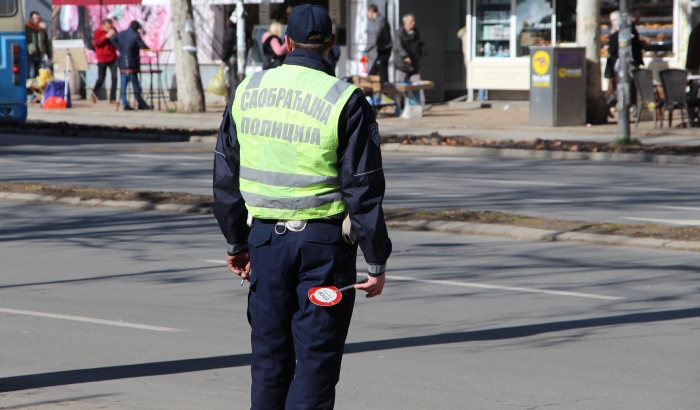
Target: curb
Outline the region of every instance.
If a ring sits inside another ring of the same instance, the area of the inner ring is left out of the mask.
[[[387,222],[387,226],[391,228],[443,232],[476,235],[507,237],[515,239],[551,242],[577,242],[604,245],[637,247],[671,250],[694,251],[700,251],[700,241],[679,241],[650,238],[638,238],[615,235],[606,235],[566,231],[564,232],[504,225],[440,221],[417,220],[419,221],[393,222]]]
[[[605,245],[638,247],[668,250],[700,251],[700,241],[679,241],[649,238],[637,238],[615,235],[606,235],[575,232],[563,232],[531,228],[504,225],[441,221],[416,220],[403,222],[386,222],[389,228],[453,233],[462,234],[505,237],[522,240],[528,240],[550,242],[575,242]],[[191,205],[169,204],[159,204],[143,201],[83,200],[78,197],[67,197],[59,198],[55,196],[24,193],[0,192],[0,201],[40,203],[51,203],[61,205],[86,206],[123,209],[142,211],[153,211],[198,214],[212,214],[212,208]]]
[[[210,135],[191,135],[197,133],[206,133],[211,132],[206,130],[196,130],[189,134],[181,131],[177,133],[168,133],[166,129],[162,132],[141,132],[124,129],[120,130],[90,129],[90,126],[74,128],[74,124],[64,123],[26,123],[19,126],[0,126],[0,133],[15,134],[39,134],[42,136],[50,136],[80,138],[94,138],[135,140],[149,142],[216,142],[216,134]]]
[[[144,211],[154,211],[184,213],[205,214],[212,214],[212,208],[193,205],[169,204],[160,204],[143,201],[125,201],[103,200],[94,199],[90,200],[84,200],[79,197],[64,197],[60,198],[55,196],[24,193],[4,192],[0,192],[0,200],[15,202],[20,202],[51,203],[62,205],[86,206],[124,209]]]
[[[528,159],[573,160],[620,162],[653,163],[662,165],[669,164],[679,164],[700,165],[700,156],[678,155],[639,154],[623,153],[598,153],[555,151],[516,149],[508,148],[492,148],[453,146],[412,145],[396,143],[386,143],[381,145],[384,152],[427,153],[432,154],[453,155],[458,154],[477,157],[502,157]]]

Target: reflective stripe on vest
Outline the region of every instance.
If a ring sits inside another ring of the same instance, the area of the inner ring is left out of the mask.
[[[240,148],[240,190],[250,213],[260,219],[282,219],[301,220],[325,217],[345,212],[345,204],[340,193],[337,155],[338,141],[337,128],[341,111],[357,87],[319,71],[300,66],[284,65],[278,68],[255,73],[244,80],[237,89],[232,110],[232,116],[236,126]]]

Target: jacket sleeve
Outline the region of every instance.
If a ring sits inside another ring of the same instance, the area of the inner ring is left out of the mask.
[[[377,19],[374,21],[370,22],[369,27],[368,33],[367,44],[364,51],[369,52],[377,46],[378,37],[381,32],[378,30],[379,26]]]
[[[109,38],[109,40],[115,48],[121,52],[119,40],[121,33],[117,33]]]
[[[385,223],[382,206],[385,190],[385,181],[382,166],[378,127],[372,109],[360,93],[355,93],[351,98],[343,111],[339,125],[339,176],[342,196],[347,205],[355,234],[366,261],[370,266],[374,274],[383,273],[392,248]]]
[[[409,57],[408,51],[406,49],[403,44],[401,33],[402,28],[401,30],[400,28],[395,34],[394,41],[394,45],[395,55],[398,56],[402,60],[408,57]]]
[[[222,52],[221,57],[222,61],[227,63],[233,54],[236,47],[236,30],[234,25],[228,25],[224,33],[224,37],[222,47]]]
[[[105,33],[102,31],[95,31],[93,39],[92,44],[94,48],[102,47],[103,46],[108,43],[109,43],[109,38],[107,38]]]
[[[232,90],[231,101],[224,112],[218,135],[214,158],[213,183],[213,191],[214,195],[213,212],[219,224],[221,230],[228,244],[228,253],[236,253],[247,249],[247,242],[250,229],[247,225],[247,210],[239,188],[240,149],[237,139],[236,127],[231,114],[231,108],[234,103],[234,97],[237,86]]]
[[[141,36],[139,35],[137,35],[135,42],[140,50],[147,49],[149,48],[143,40]]]

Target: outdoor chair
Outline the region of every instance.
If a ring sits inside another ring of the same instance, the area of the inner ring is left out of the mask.
[[[658,97],[653,82],[653,74],[652,70],[639,68],[632,69],[632,76],[638,91],[637,104],[638,114],[636,120],[636,127],[638,128],[643,107],[653,107],[653,112],[654,128],[657,129],[657,111],[660,112],[660,126],[663,127],[663,99]]]
[[[684,125],[687,121],[688,117],[688,110],[686,98],[687,75],[687,71],[683,69],[668,69],[659,71],[659,75],[664,95],[664,111],[668,111],[669,115],[669,128],[672,128],[673,111],[678,108],[681,112],[681,118]]]
[[[141,58],[142,66],[144,65],[148,68],[141,69],[139,74],[142,79],[144,75],[149,75],[149,88],[146,90],[142,90],[142,97],[145,99],[150,98],[150,105],[154,108],[154,96],[158,103],[158,110],[161,111],[161,100],[165,106],[166,110],[169,109],[162,78],[164,71],[160,63],[160,53],[165,53],[164,61],[168,60],[170,50],[145,50]]]

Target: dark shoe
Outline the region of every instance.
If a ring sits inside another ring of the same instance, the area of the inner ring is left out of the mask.
[[[123,110],[126,111],[132,111],[135,109],[129,105],[127,105],[123,107]]]
[[[147,111],[153,110],[153,107],[146,104],[147,105],[141,105],[137,108],[140,110],[149,110]]]

